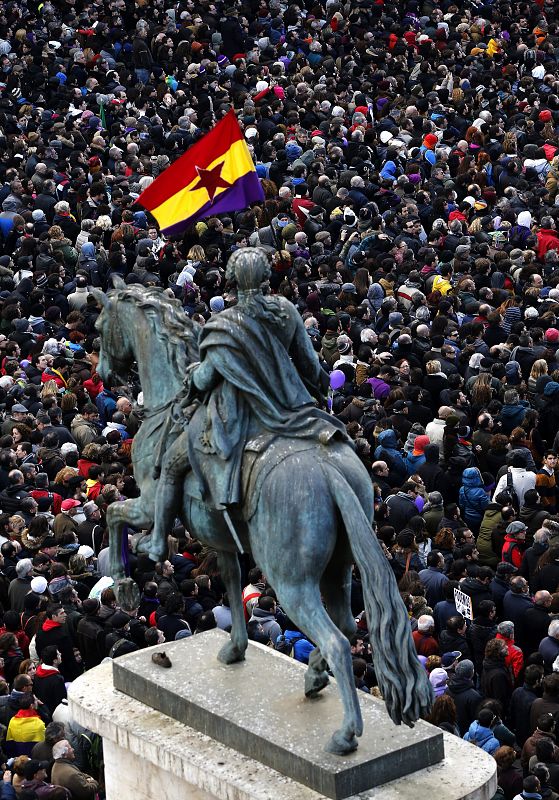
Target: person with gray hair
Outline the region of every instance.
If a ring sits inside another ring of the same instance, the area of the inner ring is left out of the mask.
[[[431,655],[439,655],[439,648],[437,640],[434,637],[435,626],[433,617],[427,614],[419,616],[417,630],[413,631],[412,635],[418,655],[422,655],[427,657]]]
[[[16,577],[10,583],[8,591],[8,596],[11,610],[20,613],[24,612],[24,598],[31,590],[30,586],[32,578],[33,565],[31,559],[26,558],[20,560],[16,565]]]
[[[75,753],[68,739],[63,739],[53,744],[52,751],[54,762],[51,779],[53,784],[64,787],[70,791],[73,800],[94,800],[98,791],[98,783],[90,776],[80,770],[75,763]]]
[[[497,632],[496,639],[503,641],[506,644],[508,652],[505,661],[506,666],[510,669],[516,682],[524,667],[524,657],[521,649],[515,643],[515,626],[513,622],[509,620],[504,620],[497,627]]]
[[[540,643],[538,650],[543,659],[545,668],[547,672],[551,671],[555,660],[559,654],[559,619],[555,619],[550,622],[547,635]]]

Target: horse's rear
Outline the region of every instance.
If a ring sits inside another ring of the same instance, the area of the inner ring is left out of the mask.
[[[328,749],[340,754],[354,750],[362,730],[362,721],[354,681],[349,638],[356,629],[350,606],[351,575],[352,563],[358,564],[362,576],[370,636],[375,658],[375,671],[390,714],[395,722],[412,724],[431,704],[431,689],[415,653],[408,618],[391,569],[371,528],[374,504],[372,483],[365,469],[352,449],[341,443],[318,446],[288,456],[267,474],[259,489],[255,513],[248,522],[252,554],[276,592],[287,614],[318,648],[311,657],[305,685],[307,694],[312,695],[327,683],[326,664],[331,668],[336,678],[344,706],[344,722],[329,742]]]

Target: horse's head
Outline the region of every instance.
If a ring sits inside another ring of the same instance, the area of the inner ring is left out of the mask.
[[[175,391],[174,381],[181,382],[187,365],[198,359],[198,338],[200,327],[189,319],[176,299],[160,288],[148,288],[135,284],[128,286],[119,278],[113,278],[114,288],[106,294],[94,288],[92,292],[102,309],[95,325],[101,337],[100,361],[97,370],[105,382],[111,374],[120,383],[126,383],[125,379],[133,365],[137,363],[142,388],[146,393],[142,371],[152,384],[153,366],[157,363],[159,379],[165,370],[166,379],[155,381],[159,391],[163,385],[168,391]]]
[[[95,324],[96,328],[100,335],[101,345],[97,370],[104,382],[108,382],[111,375],[120,383],[126,383],[126,378],[135,360],[132,344],[129,334],[129,326],[124,324],[122,303],[119,303],[118,292],[126,286],[122,280],[114,281],[115,289],[107,294],[97,289],[92,289],[91,292],[101,306],[102,310]]]

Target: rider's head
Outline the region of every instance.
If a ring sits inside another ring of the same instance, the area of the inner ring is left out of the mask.
[[[238,290],[245,291],[259,289],[264,281],[270,276],[270,266],[265,252],[259,248],[247,247],[235,251],[228,260],[226,275],[227,279],[236,281]]]

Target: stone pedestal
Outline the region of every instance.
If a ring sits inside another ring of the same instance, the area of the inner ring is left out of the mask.
[[[133,658],[150,660],[151,649],[102,665],[88,672],[72,684],[69,697],[71,716],[81,724],[99,733],[104,739],[107,800],[119,800],[124,797],[136,800],[150,800],[162,794],[168,800],[324,800],[327,795],[264,765],[260,759],[247,756],[117,690],[113,682],[113,666],[117,666],[118,682],[124,681]],[[444,733],[444,760],[410,773],[409,765],[401,763],[401,777],[360,793],[358,800],[414,800],[418,797],[435,795],[440,800],[490,800],[496,788],[495,761],[475,746]],[[366,763],[373,742],[383,738],[379,733],[380,725],[390,725],[395,738],[395,750],[402,747],[401,731],[412,737],[419,732],[420,748],[427,742],[437,742],[440,732],[423,723],[411,731],[393,726],[387,716],[381,720],[375,703],[366,695],[361,700],[366,718],[371,703],[378,718],[374,729],[365,720],[365,734],[360,741],[361,763]],[[342,759],[322,753],[323,740],[331,732],[329,728],[320,731],[320,737],[309,740],[308,752],[319,754],[310,759],[312,770],[333,758],[334,773],[342,774],[344,787],[350,786],[351,771]],[[272,699],[277,688],[269,681],[271,665],[264,675],[248,671],[241,673],[253,691],[253,698]],[[152,664],[150,670],[159,680],[161,696],[170,696],[167,684],[176,668],[167,671]],[[256,658],[281,659],[281,667],[300,674],[301,667],[270,651],[259,652]],[[142,685],[147,673],[140,663],[140,679],[130,678],[129,692]],[[176,648],[189,644],[184,641],[164,646],[176,664]],[[274,729],[263,743],[263,750],[273,751]],[[208,682],[199,690],[202,697],[212,696],[212,688]],[[301,751],[294,755],[286,753],[285,762],[301,758]],[[334,686],[324,690],[335,698],[338,690]],[[394,760],[388,739],[387,758]],[[405,747],[398,759],[406,762]],[[300,679],[294,689],[302,695]],[[291,725],[288,708],[285,728]],[[326,786],[331,796],[333,782]],[[319,710],[321,701],[314,701]],[[246,737],[256,736],[253,730]]]
[[[364,734],[356,751],[343,757],[326,752],[324,746],[343,720],[343,709],[338,689],[334,681],[314,699],[305,698],[303,689],[306,666],[265,646],[250,642],[244,661],[227,666],[218,660],[218,653],[230,637],[218,629],[165,645],[165,652],[172,659],[173,668],[165,669],[152,664],[151,651],[142,650],[119,658],[112,663],[115,688],[243,754],[335,800],[340,800],[439,762],[444,756],[442,731],[421,721],[412,730],[405,726],[395,726],[389,718],[384,703],[364,693],[359,692],[364,723]]]

